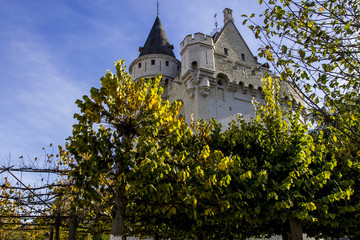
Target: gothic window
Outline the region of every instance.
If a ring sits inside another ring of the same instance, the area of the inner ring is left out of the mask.
[[[244,62],[245,60],[245,54],[241,54],[241,57]]]
[[[155,60],[153,60],[155,59],[151,60],[151,65],[155,65]]]
[[[217,85],[216,90],[217,100],[223,102],[225,102],[226,98],[225,94],[226,96],[225,90],[226,90],[229,83],[229,78],[225,74],[221,73],[217,75],[216,81]]]

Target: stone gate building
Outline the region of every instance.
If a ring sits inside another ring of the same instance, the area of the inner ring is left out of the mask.
[[[137,80],[141,78],[154,77],[158,74],[162,74],[162,85],[164,89],[163,98],[172,102],[176,100],[184,103],[179,113],[184,117],[186,122],[190,122],[191,116],[195,119],[202,119],[207,120],[214,118],[225,126],[234,119],[238,113],[243,114],[245,121],[256,115],[252,103],[253,99],[261,103],[264,99],[261,80],[265,73],[272,74],[268,64],[260,64],[250,50],[235,25],[231,9],[225,8],[224,12],[224,27],[212,36],[201,33],[186,36],[180,44],[181,52],[181,62],[174,56],[173,47],[169,42],[159,17],[157,17],[149,34],[144,46],[139,48],[140,56],[132,62],[129,68],[129,72],[133,80]],[[282,84],[283,97],[292,100],[295,108],[302,102],[288,84]]]

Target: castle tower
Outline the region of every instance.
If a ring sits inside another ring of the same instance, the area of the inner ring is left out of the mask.
[[[268,70],[257,62],[235,25],[231,9],[226,8],[223,12],[224,14],[224,25],[220,31],[211,36],[200,33],[186,36],[181,43],[181,55],[182,65],[179,82],[181,83],[187,94],[182,94],[179,98],[183,101],[185,121],[189,122],[191,118],[209,120],[213,117],[225,127],[228,123],[235,119],[238,113],[242,114],[247,120],[254,116],[254,108],[252,104],[253,99],[260,102],[264,100],[261,89],[262,85],[261,79]],[[170,97],[176,97],[175,93]],[[177,90],[178,96],[181,91]]]
[[[169,41],[167,37],[164,29],[159,17],[157,16],[150,32],[144,46],[139,48],[140,53],[138,58],[131,63],[129,68],[129,72],[133,80],[136,81],[142,78],[156,77],[158,74],[162,74],[162,85],[164,88],[164,92],[163,96],[166,100],[168,97],[168,87],[176,76],[180,73],[180,61],[176,59],[173,50],[173,45],[170,45]]]
[[[184,117],[186,122],[201,119],[208,121],[213,117],[225,127],[240,114],[247,120],[256,115],[252,101],[263,102],[264,98],[262,90],[262,78],[267,74],[274,76],[269,69],[268,64],[260,64],[250,50],[234,23],[233,13],[232,9],[224,8],[224,25],[220,31],[211,36],[200,33],[186,36],[180,45],[181,63],[175,57],[159,17],[157,17],[146,41],[144,47],[140,47],[140,56],[132,62],[129,68],[130,75],[134,81],[143,78],[153,77],[162,73],[162,86],[164,90],[162,97],[170,102],[181,101],[180,115]],[[295,107],[299,105],[301,101],[287,83],[283,82],[281,88],[284,99],[293,101]]]

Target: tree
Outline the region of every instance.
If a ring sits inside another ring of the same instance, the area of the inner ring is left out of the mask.
[[[236,173],[231,176],[232,181],[230,185],[234,191],[242,195],[243,206],[242,213],[249,225],[257,226],[257,235],[271,235],[276,234],[287,235],[287,231],[291,232],[292,240],[302,239],[303,228],[326,219],[329,213],[326,205],[345,200],[349,200],[353,193],[352,184],[332,176],[336,163],[336,159],[327,157],[328,152],[320,135],[318,142],[315,143],[306,126],[299,120],[301,108],[295,113],[292,109],[286,110],[285,106],[281,106],[277,98],[279,91],[276,84],[272,83],[269,76],[270,82],[264,82],[265,104],[256,106],[256,118],[247,123],[240,118],[238,123],[233,123],[225,133],[224,146],[224,154],[230,155],[232,159],[239,159],[242,173]]]
[[[271,0],[263,1],[258,2],[265,5],[267,9],[260,16],[264,22],[259,24],[252,20],[255,14],[246,19],[252,21],[253,25],[248,26],[255,32],[256,37],[262,40],[264,45],[260,50],[259,55],[272,62],[274,69],[283,81],[289,81],[300,93],[306,103],[311,115],[317,117],[313,123],[320,126],[326,123],[329,137],[327,140],[332,144],[327,147],[333,150],[332,154],[336,157],[337,173],[332,175],[342,176],[342,181],[359,182],[360,161],[360,111],[359,107],[360,47],[360,8],[358,0],[346,0],[342,1],[332,0],[327,1],[319,0],[298,1],[292,0]],[[354,193],[349,201],[345,201],[342,205],[354,207],[353,216],[357,215],[359,208],[359,190],[356,184],[352,184]],[[335,214],[336,222],[341,225],[346,222],[347,226],[357,227],[356,218],[350,218],[345,214]]]
[[[328,218],[322,220],[321,224],[315,224],[315,226],[310,226],[313,230],[309,229],[309,235],[318,235],[320,231],[324,237],[329,236],[339,238],[346,236],[352,239],[356,239],[360,237],[359,225],[360,221],[359,217],[360,217],[359,207],[360,203],[358,186],[360,186],[359,177],[359,164],[348,159],[348,154],[343,154],[343,151],[340,152],[333,140],[336,136],[334,133],[334,129],[331,130],[331,123],[325,121],[321,121],[321,124],[317,125],[310,133],[317,142],[319,136],[323,136],[325,141],[326,147],[329,153],[326,157],[331,158],[335,158],[337,163],[333,171],[332,177],[352,185],[354,192],[349,200],[343,200],[328,204],[327,206],[328,210]],[[336,111],[332,113],[328,112],[329,115],[337,115]],[[331,187],[335,188],[338,186],[334,185]],[[349,151],[353,151],[352,149],[348,149]],[[317,115],[311,117],[318,117]],[[324,109],[325,112],[328,109]]]
[[[122,235],[131,234],[131,228],[136,232],[137,226],[129,224],[127,216],[141,213],[128,212],[132,209],[136,209],[138,205],[144,204],[150,206],[149,202],[141,202],[142,198],[150,199],[155,197],[149,189],[156,187],[156,182],[159,175],[153,173],[159,169],[167,169],[171,158],[171,150],[186,129],[182,119],[177,118],[180,104],[176,102],[171,105],[166,101],[161,100],[160,76],[154,79],[144,79],[134,82],[126,72],[122,61],[115,62],[116,76],[109,71],[101,79],[101,89],[92,88],[90,97],[84,95],[82,100],[76,101],[81,113],[74,115],[78,122],[74,125],[73,135],[69,137],[65,150],[60,151],[65,160],[71,155],[75,161],[70,164],[71,169],[70,173],[77,187],[83,189],[81,198],[91,201],[106,203],[112,210],[112,216],[111,239],[121,239]]]
[[[360,9],[358,0],[348,0],[342,1],[332,0],[328,1],[318,0],[301,1],[289,0],[270,0],[258,2],[266,5],[267,9],[261,15],[264,24],[255,24],[249,26],[255,33],[256,37],[261,39],[265,45],[260,50],[260,55],[272,62],[275,70],[284,81],[290,81],[302,94],[310,109],[321,115],[323,119],[342,132],[355,142],[359,143],[360,132],[352,127],[353,122],[359,120],[358,94],[360,86],[358,79],[360,75],[360,39],[359,35],[360,27]],[[332,116],[322,109],[323,104],[329,107],[331,112],[337,111],[337,117]]]

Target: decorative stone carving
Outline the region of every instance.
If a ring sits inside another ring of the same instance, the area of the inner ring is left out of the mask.
[[[252,90],[252,96],[255,97],[256,97],[258,90],[254,88]]]
[[[243,75],[244,79],[248,79],[248,76],[247,71],[245,67],[243,67]]]
[[[194,85],[191,80],[188,79],[185,84],[186,85],[187,93],[188,93],[190,98],[193,99],[194,99],[195,93],[195,89],[196,89]]]
[[[247,94],[249,87],[248,87],[244,85],[242,85],[243,90],[243,94]]]
[[[209,77],[205,76],[201,78],[200,84],[199,89],[200,87],[200,92],[201,94],[204,98],[208,96],[210,92],[210,82]]]

